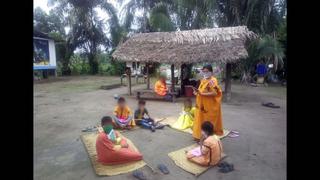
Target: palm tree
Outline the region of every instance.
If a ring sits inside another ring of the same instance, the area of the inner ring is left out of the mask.
[[[65,19],[65,25],[70,27],[70,31],[67,35],[66,46],[66,51],[65,60],[63,63],[63,71],[68,72],[69,70],[69,60],[73,53],[76,48],[81,48],[85,50],[85,54],[87,55],[91,69],[91,74],[96,74],[98,71],[98,62],[96,57],[100,50],[101,45],[108,49],[109,47],[113,48],[119,43],[121,38],[121,34],[119,22],[115,9],[113,5],[104,0],[51,0],[48,4],[58,4],[54,11],[58,12],[62,16],[65,14],[69,15]],[[105,11],[110,17],[110,18],[106,23],[104,19],[100,20],[97,15],[96,8],[99,8]],[[109,24],[109,31],[111,35],[111,38],[107,38],[106,34],[104,32],[105,28],[105,24]]]

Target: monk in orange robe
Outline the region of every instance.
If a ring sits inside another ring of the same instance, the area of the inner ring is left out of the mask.
[[[200,85],[198,89],[194,89],[194,93],[196,96],[196,104],[195,119],[193,127],[193,137],[198,140],[200,139],[201,135],[201,124],[205,121],[211,122],[214,126],[214,133],[219,136],[223,135],[223,129],[222,118],[221,107],[222,91],[218,84],[217,79],[212,76],[212,65],[205,65],[202,71],[204,77],[201,81]]]
[[[187,152],[187,159],[192,162],[193,162],[202,166],[208,166],[213,165],[211,166],[218,164],[222,157],[223,148],[220,139],[216,136],[215,136],[213,131],[214,127],[209,121],[205,121],[202,125],[201,127],[202,131],[202,135],[200,143],[200,146],[193,149]]]
[[[101,123],[103,130],[100,130],[99,134],[96,140],[97,161],[105,165],[113,165],[126,163],[134,161],[138,161],[142,159],[142,155],[127,144],[126,140],[122,137],[120,137],[118,132],[113,130],[112,122],[112,118],[107,116],[102,118]]]
[[[154,89],[157,94],[161,96],[163,96],[167,95],[168,91],[168,89],[166,85],[165,77],[163,76],[161,76],[159,80],[155,83]]]

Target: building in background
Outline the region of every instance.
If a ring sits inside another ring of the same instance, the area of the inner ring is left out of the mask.
[[[55,44],[54,40],[47,35],[43,33],[38,31],[34,31],[33,38],[33,68],[34,72],[42,72],[44,77],[46,78],[49,73],[53,71],[56,76],[56,67],[57,69],[56,62],[56,55]]]

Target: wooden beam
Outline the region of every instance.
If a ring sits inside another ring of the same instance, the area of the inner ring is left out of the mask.
[[[230,101],[231,97],[231,65],[232,64],[228,63],[226,65],[226,72],[225,87],[225,91],[224,93],[226,98],[225,99],[226,102]]]
[[[174,64],[172,64],[171,67],[171,91],[174,92],[175,92],[175,86],[174,73]]]

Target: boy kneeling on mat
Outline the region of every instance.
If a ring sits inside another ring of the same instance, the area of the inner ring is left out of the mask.
[[[144,100],[139,100],[138,104],[138,108],[135,111],[134,115],[135,123],[138,125],[143,126],[141,127],[149,129],[153,132],[156,130],[154,129],[160,129],[164,127],[165,126],[155,123],[155,122],[150,116],[148,111],[145,107],[146,103]]]
[[[113,129],[113,125],[112,118],[108,116],[106,116],[101,119],[101,125],[102,129],[99,130],[99,134],[96,140],[97,161],[105,165],[110,165],[121,164],[130,162],[134,161],[138,161],[142,159],[142,155],[130,146],[128,144],[125,138],[124,137],[120,137],[119,133]]]
[[[202,136],[199,144],[200,146],[193,149],[187,152],[187,156],[188,160],[197,164],[204,166],[216,165],[221,159],[223,150],[222,147],[221,142],[218,137],[214,135],[214,126],[209,121],[205,121],[201,126],[201,130]]]

